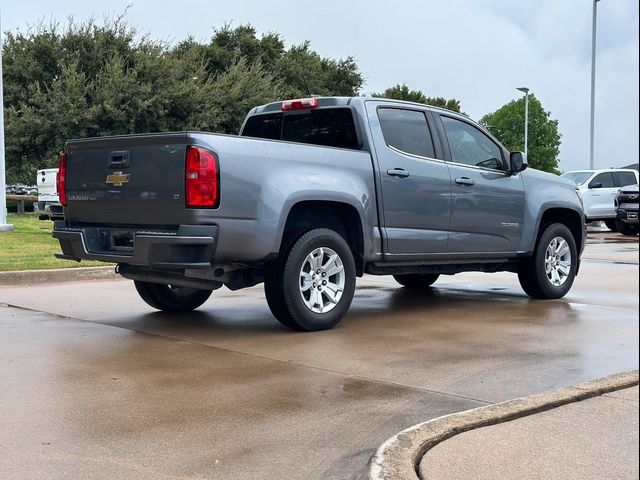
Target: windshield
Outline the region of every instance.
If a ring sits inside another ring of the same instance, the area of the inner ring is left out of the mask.
[[[561,175],[562,177],[572,181],[578,185],[584,184],[593,174],[593,172],[568,172]]]

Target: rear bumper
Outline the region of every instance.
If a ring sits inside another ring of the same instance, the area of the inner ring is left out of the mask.
[[[629,224],[639,224],[638,214],[638,210],[627,210],[618,208],[616,212],[617,214],[617,219]]]
[[[79,261],[84,260],[92,260],[168,269],[186,269],[209,268],[213,262],[218,235],[218,226],[204,226],[182,225],[175,231],[128,230],[120,228],[80,227],[72,228],[66,227],[64,222],[54,222],[53,237],[59,240],[62,253],[56,254],[57,258]],[[123,246],[112,246],[112,239],[115,234],[121,236],[131,236],[130,244]]]

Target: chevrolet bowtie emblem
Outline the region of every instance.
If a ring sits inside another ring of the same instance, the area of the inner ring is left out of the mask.
[[[121,186],[129,181],[130,174],[125,174],[121,171],[115,172],[106,177],[106,183],[110,183],[114,186]]]

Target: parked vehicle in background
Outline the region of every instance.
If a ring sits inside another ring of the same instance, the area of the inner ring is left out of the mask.
[[[617,230],[626,235],[635,235],[639,233],[639,221],[638,217],[639,209],[639,185],[635,185],[627,186],[620,189],[615,199],[614,204],[616,208],[617,217],[616,222]]]
[[[330,329],[344,317],[353,299],[356,278],[364,274],[391,275],[404,287],[425,291],[443,274],[450,275],[467,271],[516,272],[524,291],[533,298],[560,298],[568,292],[578,271],[586,233],[582,205],[573,184],[554,175],[527,168],[526,154],[508,151],[483,128],[463,115],[426,105],[385,99],[325,97],[276,102],[250,110],[239,136],[190,132],[94,138],[68,141],[59,161],[58,192],[64,206],[65,221],[55,222],[53,234],[61,243],[59,258],[78,261],[84,259],[118,263],[119,274],[132,280],[141,298],[154,308],[171,312],[194,310],[223,284],[233,291],[264,282],[265,296],[272,313],[283,325],[300,330]]]
[[[38,201],[34,203],[34,212],[38,214],[40,220],[63,219],[60,205],[57,216],[52,210],[52,206],[59,205],[59,200],[56,188],[56,180],[58,168],[51,168],[38,170],[36,176]]]
[[[572,181],[577,185],[577,189],[583,201],[586,222],[603,221],[610,230],[617,231],[616,224],[617,213],[614,204],[614,200],[620,188],[638,183],[638,171],[631,169],[601,169],[597,170],[584,170],[565,172],[562,177]]]

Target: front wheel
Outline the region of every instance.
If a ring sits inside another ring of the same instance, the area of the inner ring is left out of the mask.
[[[616,223],[617,231],[624,235],[631,236],[637,235],[639,231],[638,225],[631,225],[621,221],[622,220],[616,220]]]
[[[350,247],[337,232],[323,227],[305,232],[288,250],[281,252],[280,258],[266,268],[264,285],[266,298],[271,311],[280,322],[289,328],[306,331],[314,331],[328,329],[336,325],[346,314],[351,304],[355,289],[355,263]]]
[[[168,312],[182,312],[191,311],[202,305],[210,296],[212,290],[207,290],[184,287],[144,282],[135,280],[134,284],[137,291],[140,296],[147,304],[156,309]]]
[[[578,262],[577,250],[574,238],[570,231],[564,224],[555,223],[547,226],[542,233],[532,256],[522,261],[518,268],[518,278],[523,289],[531,298],[550,299],[555,299],[563,297],[570,290],[575,278]]]

